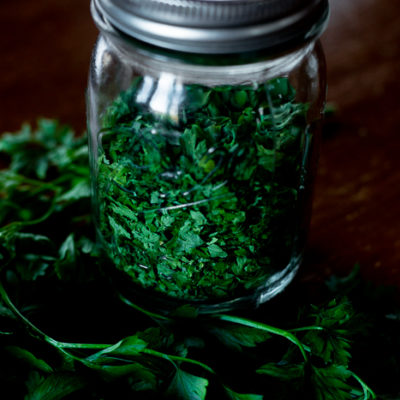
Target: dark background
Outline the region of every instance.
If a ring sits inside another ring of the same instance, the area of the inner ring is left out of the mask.
[[[379,283],[392,283],[400,287],[400,22],[400,2],[391,0],[331,0],[331,17],[329,27],[322,38],[328,64],[328,79],[329,85],[328,102],[335,105],[336,111],[326,122],[314,200],[313,214],[306,262],[300,275],[301,280],[318,280],[331,273],[346,274],[358,261],[364,276]],[[85,129],[85,102],[84,96],[91,49],[98,34],[90,16],[88,0],[0,0],[0,132],[18,130],[23,122],[35,123],[38,117],[56,118],[73,126],[79,134]]]

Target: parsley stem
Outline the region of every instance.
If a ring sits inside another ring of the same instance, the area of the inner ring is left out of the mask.
[[[363,400],[369,400],[371,395],[372,400],[373,399],[376,399],[376,396],[372,389],[368,387],[364,381],[353,372],[351,372],[352,377],[356,380],[358,381],[362,388],[364,396]]]
[[[22,314],[21,313],[14,304],[9,297],[1,281],[0,282],[0,297],[4,302],[10,309],[28,328],[31,332],[32,336],[40,340],[42,340],[57,348],[65,357],[70,358],[75,358],[70,354],[63,349],[59,342],[55,340],[47,335],[37,327]]]
[[[164,211],[173,210],[188,207],[193,207],[193,206],[211,202],[212,201],[230,197],[233,197],[229,194],[223,194],[225,195],[221,195],[205,199],[187,203],[170,206],[165,207],[156,209],[151,209],[140,211],[145,214],[147,213],[159,211],[163,210]]]
[[[119,292],[119,297],[124,303],[138,311],[155,320],[172,321],[172,319],[166,316],[164,316],[160,314],[154,313],[143,308],[135,304],[126,298],[120,293]]]
[[[17,174],[18,173],[13,173],[11,179],[18,182],[40,187],[45,188],[57,189],[58,187],[54,185],[54,182],[43,182],[43,181],[25,177],[25,176]]]
[[[262,323],[254,321],[239,317],[222,314],[218,314],[213,317],[220,319],[218,320],[230,322],[242,325],[261,330],[267,332],[283,337],[296,345],[299,349],[305,361],[307,362],[308,358],[304,347],[297,337],[288,331],[278,328]]]
[[[52,214],[54,210],[56,205],[55,201],[53,201],[50,206],[49,208],[42,216],[30,221],[17,221],[11,222],[7,225],[3,226],[0,230],[0,234],[2,232],[10,231],[15,232],[22,228],[26,226],[35,225],[40,223],[44,221]]]
[[[305,327],[301,327],[288,330],[288,332],[294,333],[293,332],[311,331],[322,331],[326,329],[320,326],[307,326]]]
[[[72,359],[81,362],[85,363],[83,359],[75,356],[64,349],[94,349],[94,350],[107,348],[111,345],[101,344],[90,344],[72,343],[60,342],[52,338],[47,335],[26,318],[17,308],[13,303],[9,297],[1,281],[0,282],[0,297],[4,302],[17,317],[28,327],[31,332],[32,336],[38,339],[46,342],[57,349],[62,355],[66,359]]]
[[[13,303],[9,297],[1,281],[0,282],[0,296],[6,305],[10,308],[12,312],[28,326],[34,337],[45,341],[55,347],[66,356],[81,362],[83,360],[72,355],[63,349],[92,349],[94,350],[105,349],[111,346],[110,344],[97,344],[75,343],[60,342],[48,336],[33,324],[23,315],[20,312]],[[215,374],[215,373],[208,365],[192,359],[178,356],[170,355],[149,349],[144,349],[142,352],[156,357],[165,359],[172,362],[177,361],[189,363],[199,366],[210,373]],[[168,320],[170,318],[149,312],[134,304],[120,295],[121,299],[129,305],[138,310],[153,318]]]
[[[34,333],[34,336],[40,339],[43,339],[47,341],[47,335],[29,321],[26,317],[22,315],[15,305],[13,303],[9,297],[1,281],[0,282],[0,294],[1,298],[4,302],[10,309],[22,322],[28,326],[30,330]]]
[[[59,348],[60,347],[64,349],[94,349],[92,350],[101,349],[105,349],[111,346],[110,344],[98,344],[80,343],[76,343],[58,342],[57,340],[57,344]]]
[[[167,360],[173,363],[176,361],[193,364],[198,366],[210,373],[214,375],[216,375],[215,371],[212,368],[205,364],[199,361],[192,359],[184,357],[166,354],[155,350],[149,349],[146,349],[142,350],[142,354],[143,353],[160,358]]]

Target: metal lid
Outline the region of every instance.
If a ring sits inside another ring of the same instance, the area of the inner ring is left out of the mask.
[[[315,38],[322,32],[326,25],[329,12],[328,0],[92,0],[92,13],[96,22],[103,20],[111,27],[129,36],[154,45],[169,49],[195,53],[234,53],[288,45]]]

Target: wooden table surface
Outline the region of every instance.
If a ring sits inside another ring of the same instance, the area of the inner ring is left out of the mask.
[[[363,275],[380,283],[392,283],[400,287],[400,27],[399,20],[400,2],[396,0],[331,0],[331,17],[329,27],[322,37],[328,64],[329,102],[335,105],[337,113],[326,121],[318,175],[316,185],[309,243],[305,264],[300,275],[303,280],[320,279],[333,272],[344,274],[351,270],[356,263],[360,264]],[[85,130],[85,111],[84,94],[90,55],[97,33],[90,15],[88,0],[0,0],[0,132],[18,130],[24,121],[34,123],[39,116],[58,119],[71,125],[79,132]]]

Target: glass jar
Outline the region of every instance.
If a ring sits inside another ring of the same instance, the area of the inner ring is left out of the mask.
[[[310,216],[312,183],[315,174],[321,119],[323,114],[326,88],[324,56],[318,39],[328,20],[328,0],[150,0],[92,0],[92,13],[100,32],[92,57],[87,97],[89,142],[95,219],[98,238],[111,264],[108,271],[118,289],[166,310],[190,303],[202,312],[224,311],[236,308],[257,306],[283,290],[293,278],[302,261]]]

